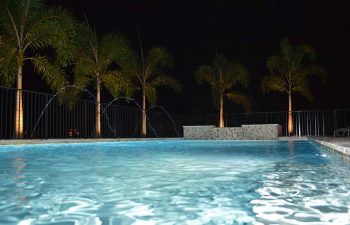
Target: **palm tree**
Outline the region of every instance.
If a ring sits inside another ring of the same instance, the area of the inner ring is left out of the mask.
[[[83,25],[79,30],[78,41],[79,45],[76,57],[75,66],[75,85],[81,88],[84,88],[91,83],[95,84],[96,92],[96,104],[95,137],[101,137],[101,87],[102,85],[107,88],[114,97],[118,96],[122,93],[129,93],[132,89],[127,79],[123,76],[118,67],[124,60],[129,52],[127,39],[120,35],[107,35],[100,38],[97,35],[95,30]]]
[[[15,138],[23,138],[23,114],[22,91],[23,84],[22,80],[23,76],[23,65],[27,62],[32,63],[36,72],[40,74],[53,91],[57,91],[65,85],[65,78],[60,65],[67,65],[72,57],[71,50],[73,45],[71,41],[75,35],[75,21],[70,12],[57,7],[49,7],[45,6],[42,0],[3,0],[0,4],[0,27],[3,33],[0,51],[0,80],[7,86],[12,86],[17,81],[15,120]],[[55,59],[53,60],[47,56],[38,53],[43,48],[51,48],[55,50]]]
[[[216,54],[213,61],[213,65],[203,65],[199,67],[195,73],[196,78],[199,83],[205,82],[209,84],[213,98],[214,106],[219,106],[220,110],[220,128],[224,128],[224,97],[226,97],[230,100],[241,106],[245,111],[251,111],[251,106],[248,97],[244,94],[238,91],[234,90],[238,85],[245,87],[249,84],[249,74],[246,68],[241,64],[232,62],[228,62],[223,55]]]
[[[171,88],[176,91],[181,91],[181,86],[175,79],[164,73],[166,69],[171,69],[173,64],[173,60],[170,54],[166,49],[157,47],[150,50],[145,57],[141,46],[141,56],[138,56],[135,52],[131,52],[130,57],[123,66],[123,73],[129,75],[133,80],[135,84],[136,82],[137,89],[141,91],[142,97],[142,119],[141,136],[146,138],[147,132],[146,101],[148,101],[150,105],[156,104],[157,98],[157,87],[164,86]]]
[[[270,70],[270,74],[263,78],[261,85],[263,92],[275,91],[288,94],[288,135],[293,133],[292,103],[292,93],[298,93],[306,97],[310,100],[312,100],[312,95],[310,91],[309,82],[308,78],[312,75],[318,75],[323,79],[325,76],[325,71],[320,66],[310,63],[316,60],[315,51],[310,45],[304,45],[292,46],[287,38],[283,37],[280,42],[280,46],[281,56],[270,56],[267,60],[266,64],[268,69]]]

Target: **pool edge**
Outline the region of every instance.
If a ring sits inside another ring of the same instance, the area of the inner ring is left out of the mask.
[[[182,138],[89,138],[85,139],[81,138],[63,139],[4,139],[0,140],[0,146],[19,145],[26,145],[47,144],[68,144],[91,143],[95,143],[116,142],[139,141],[168,141],[185,140],[190,141],[192,140],[188,140],[181,137]],[[304,140],[308,140],[307,138],[303,137],[279,137],[279,139],[277,140],[234,140],[237,141],[291,141]],[[224,141],[222,140],[209,140],[212,141]],[[231,140],[227,140],[225,141],[229,141]]]
[[[0,146],[13,145],[42,144],[55,144],[86,143],[92,143],[96,142],[100,143],[109,142],[115,142],[136,141],[141,141],[162,140],[183,140],[183,138],[118,138],[114,139],[110,138],[91,138],[87,139],[27,139],[19,140],[21,139],[4,140],[0,140]]]
[[[323,146],[332,150],[334,150],[345,155],[350,156],[350,141],[338,138],[322,137],[308,137],[308,139],[317,143]]]

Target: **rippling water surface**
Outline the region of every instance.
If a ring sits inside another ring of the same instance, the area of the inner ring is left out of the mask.
[[[147,225],[160,224],[186,224],[191,225],[212,224],[350,224],[350,163],[340,155],[323,149],[308,141],[297,141],[293,142],[281,141],[246,142],[224,141],[146,141],[144,142],[126,142],[86,144],[35,145],[0,147],[0,225],[17,224],[23,225],[44,224],[64,225],[69,224],[85,225],[104,224],[143,224]]]

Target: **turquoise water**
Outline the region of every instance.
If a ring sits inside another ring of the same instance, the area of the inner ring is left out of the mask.
[[[101,224],[128,224],[139,225],[168,224],[208,225],[221,224],[350,224],[350,163],[340,155],[324,149],[308,141],[297,141],[293,142],[281,141],[244,142],[238,141],[147,141],[143,142],[127,142],[84,144],[59,144],[0,147],[0,225],[15,224],[25,225],[40,224],[53,224],[57,225],[70,224],[88,225]]]

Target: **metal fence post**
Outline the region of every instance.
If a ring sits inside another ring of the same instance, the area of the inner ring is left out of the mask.
[[[49,130],[48,121],[48,108],[45,113],[45,138],[48,139],[48,128]],[[46,95],[45,98],[45,105],[48,104],[48,95]]]

